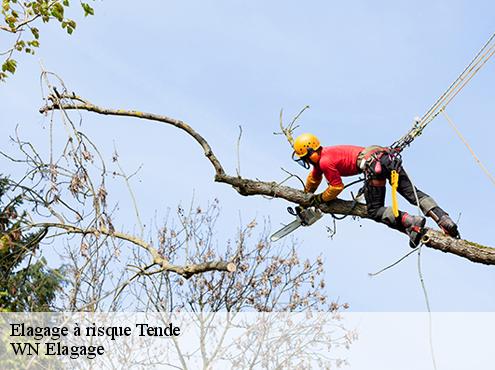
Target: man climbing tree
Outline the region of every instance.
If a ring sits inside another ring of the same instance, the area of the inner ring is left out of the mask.
[[[368,215],[377,222],[383,223],[390,227],[405,233],[410,237],[410,247],[416,247],[419,243],[424,231],[426,220],[423,216],[412,216],[405,212],[395,210],[391,207],[385,207],[386,180],[392,181],[393,175],[398,174],[397,190],[409,203],[414,205],[418,204],[424,214],[432,218],[446,234],[456,238],[460,237],[457,226],[449,216],[429,195],[414,187],[402,166],[400,156],[395,155],[393,149],[377,146],[363,147],[359,146],[345,145],[322,147],[318,138],[312,134],[306,133],[297,137],[294,142],[293,159],[307,169],[313,166],[306,180],[305,191],[312,193],[316,191],[324,175],[328,183],[328,187],[324,192],[314,195],[311,201],[312,205],[317,206],[324,202],[335,200],[344,188],[341,176],[352,176],[363,172],[365,176],[364,194],[366,201]]]
[[[273,181],[265,181],[243,177],[239,173],[234,176],[228,174],[206,139],[189,124],[179,119],[163,115],[141,111],[109,108],[94,104],[64,87],[56,92],[52,83],[51,92],[46,100],[48,103],[40,109],[41,114],[59,110],[65,117],[68,110],[87,111],[103,115],[133,117],[169,125],[185,132],[201,147],[206,158],[214,169],[214,181],[229,185],[243,196],[253,196],[258,195],[283,199],[297,205],[302,208],[321,203],[316,210],[307,207],[307,211],[313,211],[311,216],[312,223],[324,213],[338,215],[350,215],[365,218],[375,219],[368,211],[365,205],[339,199],[326,203],[327,198],[319,199],[311,193],[298,190]],[[414,238],[419,244],[419,238],[422,244],[428,247],[463,257],[473,262],[491,265],[495,265],[495,248],[450,236],[458,236],[457,227],[440,209],[434,207],[428,210],[428,215],[436,218],[449,234],[426,228],[424,233]],[[399,159],[401,150],[410,145],[414,139],[420,135],[426,126],[438,113],[444,103],[445,97],[450,97],[458,90],[449,89],[428,112],[425,116],[415,123],[411,130],[388,148],[381,148],[395,159]],[[320,157],[325,156],[319,142],[314,146],[306,149],[309,153],[294,153],[302,162],[308,170],[312,161],[317,163],[322,175]],[[292,131],[296,128],[295,123],[303,110],[284,128],[281,114],[280,122],[281,132],[276,134],[284,134],[293,148]],[[351,173],[346,173],[337,167],[339,177],[355,175],[363,170],[357,168],[357,155],[366,148],[358,147],[356,153],[352,152]],[[303,223],[296,210],[294,215],[298,216],[296,220],[286,225],[269,238],[273,241],[275,235],[285,231],[277,240],[288,234],[284,229],[290,227],[289,232],[302,225],[309,225],[311,222]],[[396,207],[397,212],[392,223],[396,229],[407,232]],[[391,178],[393,171],[381,175],[383,179]],[[317,151],[317,158],[310,160],[310,154]],[[407,176],[400,165],[395,171],[398,176],[398,170]],[[378,152],[372,157],[377,161]],[[459,79],[469,78],[463,74]],[[402,188],[405,179],[400,179]],[[293,177],[292,173],[283,183],[288,179]],[[372,162],[367,165],[373,168]],[[341,185],[341,181],[333,185]],[[400,186],[398,180],[396,189]],[[384,207],[384,201],[379,205]]]

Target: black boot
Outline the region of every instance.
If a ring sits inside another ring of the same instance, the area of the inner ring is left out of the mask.
[[[426,222],[425,218],[421,216],[412,216],[407,213],[403,213],[401,217],[401,222],[404,227],[406,232],[410,239],[409,245],[412,249],[418,246],[425,231],[424,227]]]
[[[456,238],[460,238],[460,233],[459,235],[458,227],[445,211],[444,211],[439,207],[437,206],[427,213],[427,216],[431,217],[446,234],[452,237]]]

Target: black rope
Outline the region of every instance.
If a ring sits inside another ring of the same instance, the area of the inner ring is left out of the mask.
[[[353,203],[349,212],[350,213],[345,215],[339,216],[334,215],[336,214],[330,213],[330,214],[334,220],[342,220],[349,216],[358,204],[357,198],[364,192],[364,185],[358,192],[355,198],[353,195]],[[365,178],[361,178],[359,179],[354,181],[348,184],[344,187],[344,189],[353,185],[357,183],[365,181]]]

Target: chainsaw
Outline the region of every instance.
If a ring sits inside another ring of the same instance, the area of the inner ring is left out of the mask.
[[[296,217],[296,219],[279,230],[272,235],[270,239],[273,242],[277,241],[291,233],[301,226],[309,226],[313,224],[320,219],[323,215],[321,211],[313,207],[305,208],[298,206],[294,207],[296,208],[288,207],[287,210],[290,214]]]

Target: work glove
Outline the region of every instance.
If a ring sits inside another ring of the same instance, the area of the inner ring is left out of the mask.
[[[313,195],[310,201],[310,205],[314,207],[318,207],[320,204],[324,203],[323,196],[322,198],[322,193],[318,194]]]

